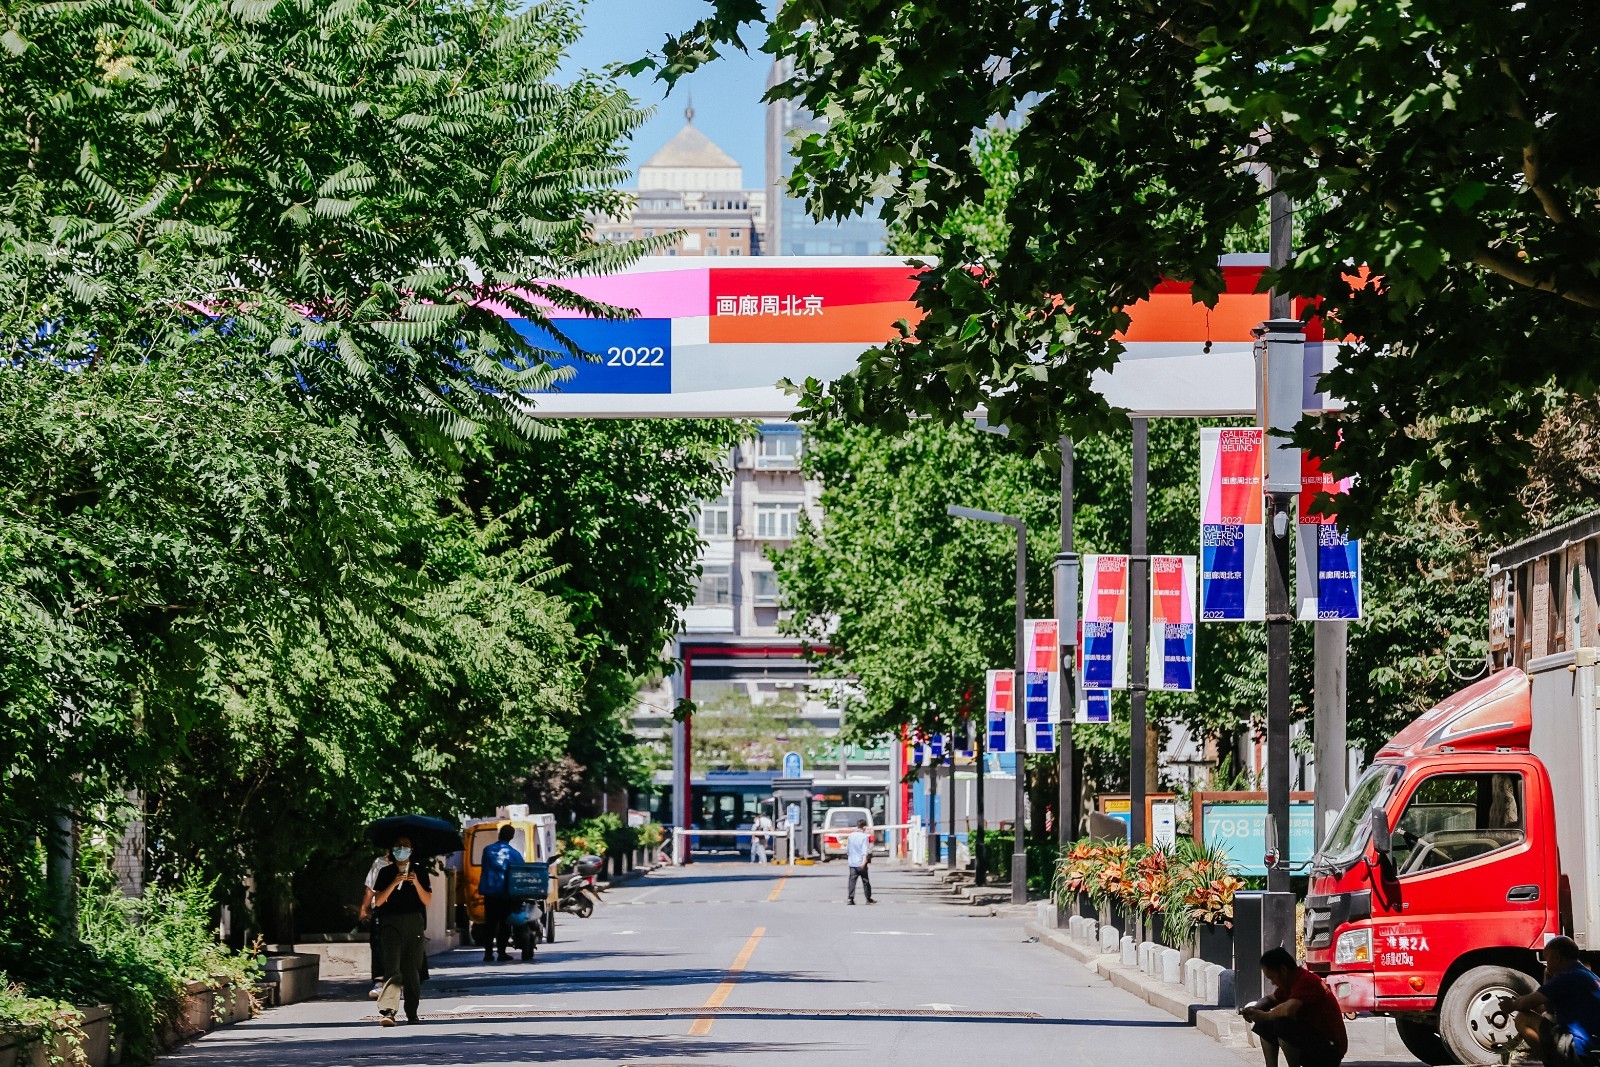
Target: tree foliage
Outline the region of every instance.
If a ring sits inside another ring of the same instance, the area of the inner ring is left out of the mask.
[[[947,228],[916,295],[927,316],[904,337],[865,354],[853,374],[815,387],[809,403],[817,415],[843,414],[895,432],[919,415],[953,421],[980,407],[1043,450],[1065,431],[1080,439],[1120,421],[1090,389],[1091,375],[1116,363],[1125,311],[1164,277],[1192,280],[1197,299],[1210,300],[1222,282],[1216,261],[1238,231],[1256,226],[1264,193],[1254,170],[1268,166],[1294,200],[1317,205],[1290,266],[1267,280],[1296,295],[1321,298],[1324,315],[1363,343],[1348,345],[1325,384],[1348,403],[1341,417],[1303,421],[1299,435],[1335,472],[1362,476],[1340,518],[1367,529],[1390,493],[1413,496],[1430,483],[1472,516],[1512,530],[1526,522],[1509,489],[1534,457],[1533,437],[1548,415],[1597,390],[1592,358],[1600,306],[1600,260],[1595,257],[1600,156],[1595,135],[1597,27],[1557,4],[1436,3],[1424,0],[1189,6],[1128,0],[1020,5],[1004,0],[789,0],[767,16],[745,0],[715,0],[715,15],[666,47],[663,74],[676,77],[744,23],[766,21],[766,50],[793,61],[793,76],[771,90],[828,120],[798,143],[794,185],[823,214],[851,214],[878,199],[886,216],[905,229],[929,234],[990,196],[993,186],[972,135],[1000,116],[1015,126],[1016,180],[1007,200],[1005,245],[988,249],[958,227]]]

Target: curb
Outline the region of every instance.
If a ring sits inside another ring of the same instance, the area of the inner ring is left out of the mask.
[[[1259,1048],[1252,1030],[1235,1009],[1195,1001],[1187,989],[1157,980],[1135,966],[1123,965],[1118,956],[1072,939],[1064,931],[1036,922],[1025,922],[1024,929],[1028,935],[1077,962],[1096,975],[1151,1005],[1196,1028],[1199,1032],[1225,1046],[1238,1049]],[[1347,1062],[1393,1059],[1397,1062],[1413,1062],[1413,1058],[1400,1040],[1392,1018],[1365,1016],[1345,1022],[1350,1044]],[[1231,998],[1231,978],[1227,995]]]
[[[1115,956],[1075,942],[1060,931],[1034,922],[1024,923],[1025,932],[1039,941],[1074,960],[1108,982],[1191,1026],[1222,1044],[1235,1048],[1249,1048],[1248,1029],[1235,1010],[1195,1001],[1186,989],[1154,980],[1135,967],[1123,965]]]

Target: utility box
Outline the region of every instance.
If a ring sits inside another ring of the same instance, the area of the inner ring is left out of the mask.
[[[1266,992],[1259,962],[1264,952],[1273,947],[1284,947],[1294,956],[1296,949],[1296,899],[1292,892],[1248,891],[1237,893],[1234,899],[1234,935],[1235,1003],[1240,1006],[1257,1000]]]

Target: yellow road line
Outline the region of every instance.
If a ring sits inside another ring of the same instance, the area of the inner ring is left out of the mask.
[[[777,900],[787,881],[789,876],[785,874],[777,883],[767,898],[769,902]]]
[[[719,984],[702,1007],[707,1008],[720,1008],[731,994],[738,975],[744,971],[757,946],[765,933],[765,927],[757,927],[747,941],[729,969],[729,977]],[[714,1017],[704,1016],[696,1019],[688,1033],[693,1036],[703,1036],[711,1031]]]

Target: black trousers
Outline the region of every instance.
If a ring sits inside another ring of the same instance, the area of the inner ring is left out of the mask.
[[[520,903],[516,898],[490,896],[485,898],[485,922],[486,926],[485,951],[486,956],[497,947],[500,954],[507,954],[512,932],[509,918],[517,909]]]
[[[1270,1043],[1282,1049],[1286,1055],[1298,1061],[1299,1067],[1337,1067],[1343,1058],[1330,1039],[1292,1018],[1264,1020],[1255,1024],[1252,1029],[1261,1039],[1264,1046]]]
[[[383,951],[381,941],[381,928],[379,918],[374,914],[370,919],[369,930],[369,938],[371,973],[372,981],[376,983],[383,981]]]
[[[382,923],[382,944],[384,959],[385,985],[378,999],[378,1009],[394,1012],[403,1006],[407,1017],[416,1016],[420,998],[420,987],[426,958],[425,945],[425,915],[421,913],[387,916]]]
[[[859,867],[850,867],[849,872],[847,894],[847,900],[854,903],[857,881],[860,881],[864,888],[866,900],[870,903],[874,898],[869,876],[868,866],[864,864]]]

